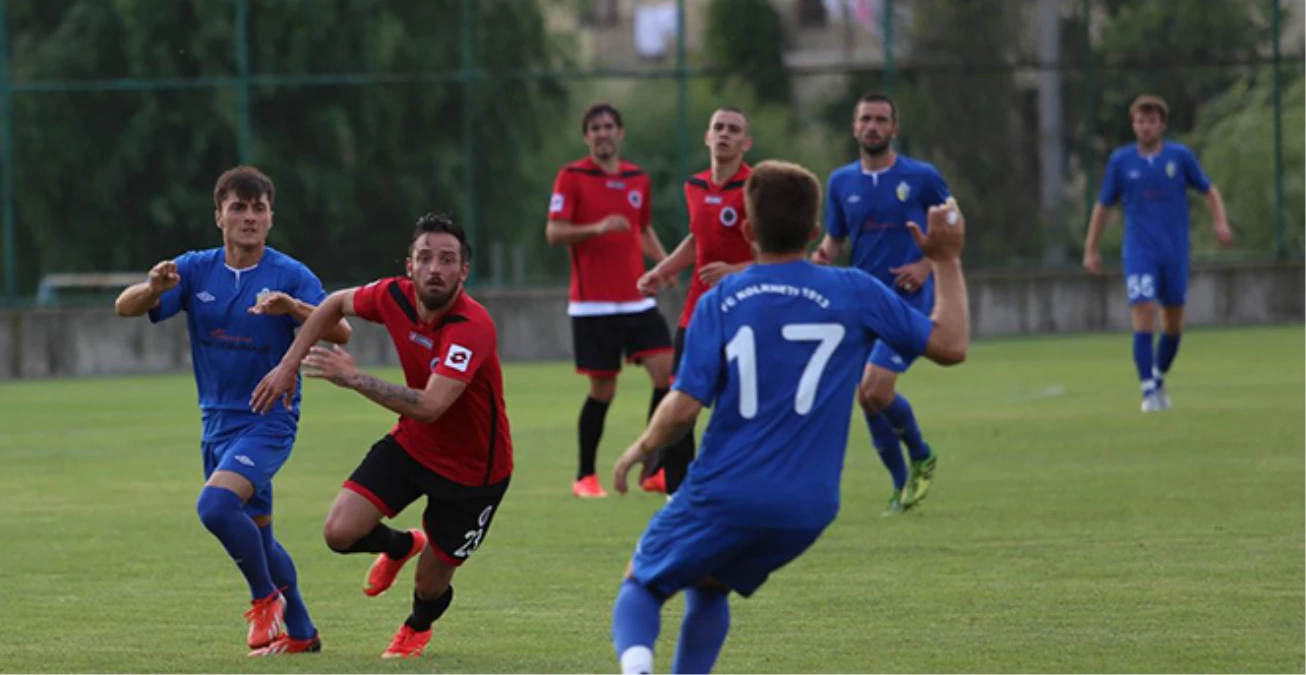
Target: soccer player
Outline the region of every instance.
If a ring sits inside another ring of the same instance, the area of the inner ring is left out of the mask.
[[[201,450],[206,481],[196,504],[201,523],[218,539],[243,574],[251,592],[252,606],[245,616],[249,623],[248,644],[258,655],[320,651],[321,642],[300,593],[293,559],[272,534],[273,476],[289,458],[297,432],[300,396],[295,395],[284,409],[266,417],[252,414],[248,399],[263,372],[275,365],[295,337],[295,329],[326,296],[320,280],[303,264],[265,244],[273,222],[274,182],[253,166],[237,166],[218,177],[213,193],[215,222],[222,232],[223,246],[189,253],[157,263],[149,272],[148,280],[126,288],[115,301],[115,313],[126,318],[147,314],[154,324],[185,311],[202,421]],[[350,337],[350,325],[341,319],[323,328],[322,338],[344,344]]]
[[[638,166],[620,159],[619,150],[625,131],[619,111],[607,103],[591,105],[582,117],[582,133],[589,150],[588,157],[564,166],[557,175],[549,209],[546,233],[548,244],[570,248],[571,272],[568,312],[572,319],[573,345],[577,372],[588,376],[590,387],[579,418],[579,468],[572,494],[585,499],[607,497],[596,474],[596,458],[609,406],[615,396],[622,359],[643,364],[653,382],[649,416],[668,391],[671,370],[672,340],[654,299],[643,296],[636,285],[645,271],[644,256],[660,263],[667,255],[651,224],[649,178]]]
[[[754,255],[751,244],[744,238],[742,225],[748,215],[742,189],[751,170],[743,157],[752,146],[746,115],[736,107],[723,107],[713,113],[704,136],[711,158],[710,168],[689,179],[684,188],[690,222],[689,233],[671,254],[643,276],[638,283],[642,293],[652,295],[673,284],[678,274],[692,265],[694,272],[674,340],[672,373],[678,368],[683,354],[685,332],[699,297],[726,275],[740,271],[752,263]],[[672,495],[684,479],[695,452],[693,429],[663,451],[661,464],[665,491]]]
[[[871,94],[862,97],[856,106],[852,128],[860,148],[859,159],[834,171],[830,176],[825,209],[826,234],[813,256],[814,262],[829,263],[838,257],[851,237],[852,243],[851,264],[885,283],[921,312],[929,312],[935,296],[930,266],[905,225],[909,222],[923,222],[928,207],[944,203],[950,197],[946,183],[933,166],[898,154],[891,145],[898,131],[897,105],[885,95]],[[896,378],[910,367],[912,359],[883,342],[876,345],[866,366],[871,391],[862,404],[874,447],[891,476],[893,486],[885,514],[899,513],[919,503],[927,495],[938,457],[924,440],[909,400],[896,392]],[[900,442],[906,445],[910,461],[910,472],[902,456]]]
[[[663,603],[678,591],[686,592],[685,613],[671,672],[704,673],[711,671],[729,629],[728,592],[750,597],[770,575],[809,548],[836,516],[853,395],[857,392],[860,369],[877,338],[903,355],[923,355],[944,365],[963,361],[968,343],[967,299],[960,262],[964,225],[952,204],[930,208],[927,236],[911,226],[934,265],[939,299],[931,320],[877,280],[858,270],[821,267],[804,260],[807,243],[819,234],[820,184],[814,175],[797,165],[770,161],[757,164],[744,187],[749,216],[744,233],[758,245],[757,263],[726,278],[700,298],[686,337],[684,358],[673,389],[639,439],[617,460],[614,487],[624,493],[628,471],[637,463],[646,464],[659,447],[685,433],[705,405],[713,407],[701,450],[680,490],[652,519],[636,548],[613,608],[613,640],[623,673],[650,673]]]
[[[1125,226],[1122,254],[1127,297],[1132,309],[1133,355],[1142,393],[1141,409],[1144,413],[1170,409],[1171,403],[1164,382],[1177,354],[1182,333],[1189,264],[1189,210],[1186,191],[1191,188],[1202,193],[1212,214],[1215,236],[1222,245],[1231,245],[1232,237],[1220,192],[1210,181],[1192,152],[1184,145],[1164,139],[1169,106],[1158,96],[1142,95],[1131,104],[1129,111],[1137,142],[1118,148],[1112,153],[1105,170],[1099,198],[1092,211],[1085,244],[1083,265],[1090,274],[1102,273],[1098,242],[1107,224],[1110,206],[1123,201]],[[1161,308],[1162,334],[1154,349],[1155,318],[1158,302]]]
[[[403,565],[418,555],[412,611],[381,656],[387,658],[420,656],[432,637],[432,624],[445,613],[453,599],[452,579],[457,569],[481,546],[509,484],[513,466],[512,442],[504,402],[496,329],[487,311],[463,290],[472,254],[462,228],[444,216],[428,214],[417,221],[407,260],[407,274],[332,293],[309,318],[280,364],[261,381],[250,404],[263,412],[294,392],[301,358],[307,374],[354,391],[401,416],[396,426],[373,446],[339,492],[327,516],[323,538],[336,553],[378,553],[362,587],[366,596],[377,596],[389,589]],[[407,386],[382,381],[357,369],[352,357],[342,349],[311,347],[321,333],[347,315],[385,325],[398,353]],[[380,523],[383,517],[393,518],[421,495],[427,496],[422,529],[399,531]]]

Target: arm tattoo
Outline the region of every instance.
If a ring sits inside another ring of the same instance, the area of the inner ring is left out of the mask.
[[[420,392],[409,387],[381,380],[362,372],[357,372],[352,379],[352,386],[365,395],[379,402],[388,403],[397,403],[403,405],[418,405],[420,401]]]

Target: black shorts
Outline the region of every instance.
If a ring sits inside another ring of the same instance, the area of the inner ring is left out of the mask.
[[[573,345],[577,372],[587,375],[602,376],[615,376],[622,368],[624,354],[626,361],[638,363],[648,356],[671,351],[672,343],[666,323],[656,307],[639,313],[599,316],[572,317]]]
[[[427,503],[423,516],[423,528],[428,536],[431,547],[444,562],[456,566],[461,565],[482,543],[500,503],[508,487],[510,478],[488,486],[466,486],[450,480],[432,471],[410,456],[391,435],[387,435],[375,444],[343,485],[371,502],[388,517],[394,517],[420,496],[426,495]]]

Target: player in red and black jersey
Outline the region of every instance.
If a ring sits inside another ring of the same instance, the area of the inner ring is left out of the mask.
[[[679,273],[693,265],[693,276],[674,341],[673,372],[679,367],[685,334],[699,297],[726,275],[739,271],[753,262],[755,252],[742,234],[742,225],[747,219],[743,186],[751,170],[743,156],[752,146],[746,115],[738,108],[724,107],[713,112],[704,140],[710,152],[711,167],[688,180],[684,188],[690,223],[690,232],[670,255],[639,279],[639,290],[650,297],[671,284]],[[693,431],[662,452],[662,462],[666,492],[673,493],[683,480],[695,452]]]
[[[641,294],[636,284],[645,271],[645,256],[659,263],[667,256],[651,224],[649,178],[637,165],[620,160],[619,148],[625,132],[619,112],[609,104],[596,104],[588,109],[582,119],[582,133],[590,151],[587,157],[562,167],[557,176],[549,208],[546,237],[551,246],[568,246],[572,262],[568,312],[571,317],[576,370],[589,378],[590,390],[579,417],[579,469],[572,493],[577,497],[592,498],[607,496],[597,478],[595,464],[608,407],[615,396],[618,376],[624,360],[644,364],[655,387],[649,410],[650,416],[669,388],[672,346],[670,334],[654,300]],[[645,489],[659,489],[650,483]]]
[[[375,444],[344,485],[327,516],[324,533],[328,547],[339,553],[379,553],[365,581],[364,593],[373,597],[388,589],[405,562],[419,555],[412,611],[382,657],[419,656],[431,638],[431,624],[443,614],[453,599],[452,577],[459,566],[481,545],[508,485],[513,467],[512,443],[505,407],[495,325],[485,309],[462,290],[472,255],[462,228],[443,216],[429,214],[418,220],[407,262],[407,276],[390,278],[333,293],[309,316],[283,360],[256,388],[251,405],[263,412],[292,394],[301,359],[307,374],[353,390],[401,416],[392,431]],[[326,328],[336,324],[342,316],[356,316],[385,326],[398,353],[407,385],[392,384],[359,371],[348,352],[313,346]],[[383,517],[393,517],[424,494],[423,528],[402,532],[381,523]]]

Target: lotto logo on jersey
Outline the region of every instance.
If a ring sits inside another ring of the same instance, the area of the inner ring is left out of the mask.
[[[469,349],[461,345],[455,344],[451,344],[444,359],[444,363],[448,367],[462,372],[466,372],[469,366],[473,352]]]
[[[627,195],[628,201],[631,207],[638,209],[642,206],[643,196],[639,190],[630,190]]]
[[[738,213],[733,207],[727,206],[720,212],[720,220],[721,224],[727,227],[733,227],[738,221]]]
[[[563,210],[565,202],[565,199],[563,195],[558,193],[554,193],[551,198],[549,208],[550,212],[557,212]]]

